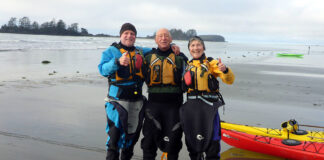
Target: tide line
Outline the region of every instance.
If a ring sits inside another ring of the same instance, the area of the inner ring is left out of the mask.
[[[309,73],[293,72],[285,72],[269,71],[261,71],[258,73],[263,74],[279,75],[290,76],[294,76],[307,77],[320,78],[324,78],[324,74],[319,74]]]

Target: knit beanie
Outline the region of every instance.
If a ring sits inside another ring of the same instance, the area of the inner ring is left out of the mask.
[[[130,23],[124,23],[121,28],[120,31],[120,37],[124,31],[129,30],[133,31],[135,34],[136,37],[137,33],[136,29],[134,25]]]

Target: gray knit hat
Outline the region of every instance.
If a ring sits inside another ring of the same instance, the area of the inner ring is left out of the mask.
[[[198,36],[193,36],[195,37],[190,38],[188,44],[188,50],[190,45],[193,41],[195,41],[196,40],[200,42],[203,46],[204,51],[205,49],[205,45],[203,39]]]
[[[129,30],[133,31],[135,34],[136,37],[137,33],[136,29],[134,25],[130,23],[124,23],[121,28],[120,31],[120,37],[121,35],[124,31]]]

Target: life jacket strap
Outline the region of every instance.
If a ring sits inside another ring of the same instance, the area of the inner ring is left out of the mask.
[[[117,98],[121,100],[127,100],[131,101],[139,99],[142,95],[142,87],[141,89],[140,85],[135,84],[131,85],[120,85],[110,84],[109,82],[108,92],[107,97],[110,98],[115,98],[115,97],[110,97],[109,94],[110,91],[109,90],[111,85],[113,85],[119,87],[119,88],[116,94],[116,99]]]
[[[204,98],[202,96],[196,95],[198,96],[187,96],[187,99],[199,99],[212,106],[213,106],[213,103],[208,101]]]
[[[213,104],[215,102],[220,102],[221,105],[224,105],[225,103],[222,96],[219,92],[211,92],[213,93],[207,92],[190,92],[192,93],[187,93],[187,99],[200,99],[207,103],[208,101],[208,104]]]
[[[161,158],[161,160],[167,160],[168,159],[167,156],[168,153],[167,152],[163,152]]]

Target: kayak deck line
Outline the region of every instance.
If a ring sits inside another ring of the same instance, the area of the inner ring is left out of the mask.
[[[309,125],[305,124],[299,124],[299,126],[309,127],[316,128],[320,128],[324,129],[324,127],[322,126]]]
[[[312,136],[308,136],[308,137],[318,139],[323,139],[324,141],[324,138],[316,137]]]

